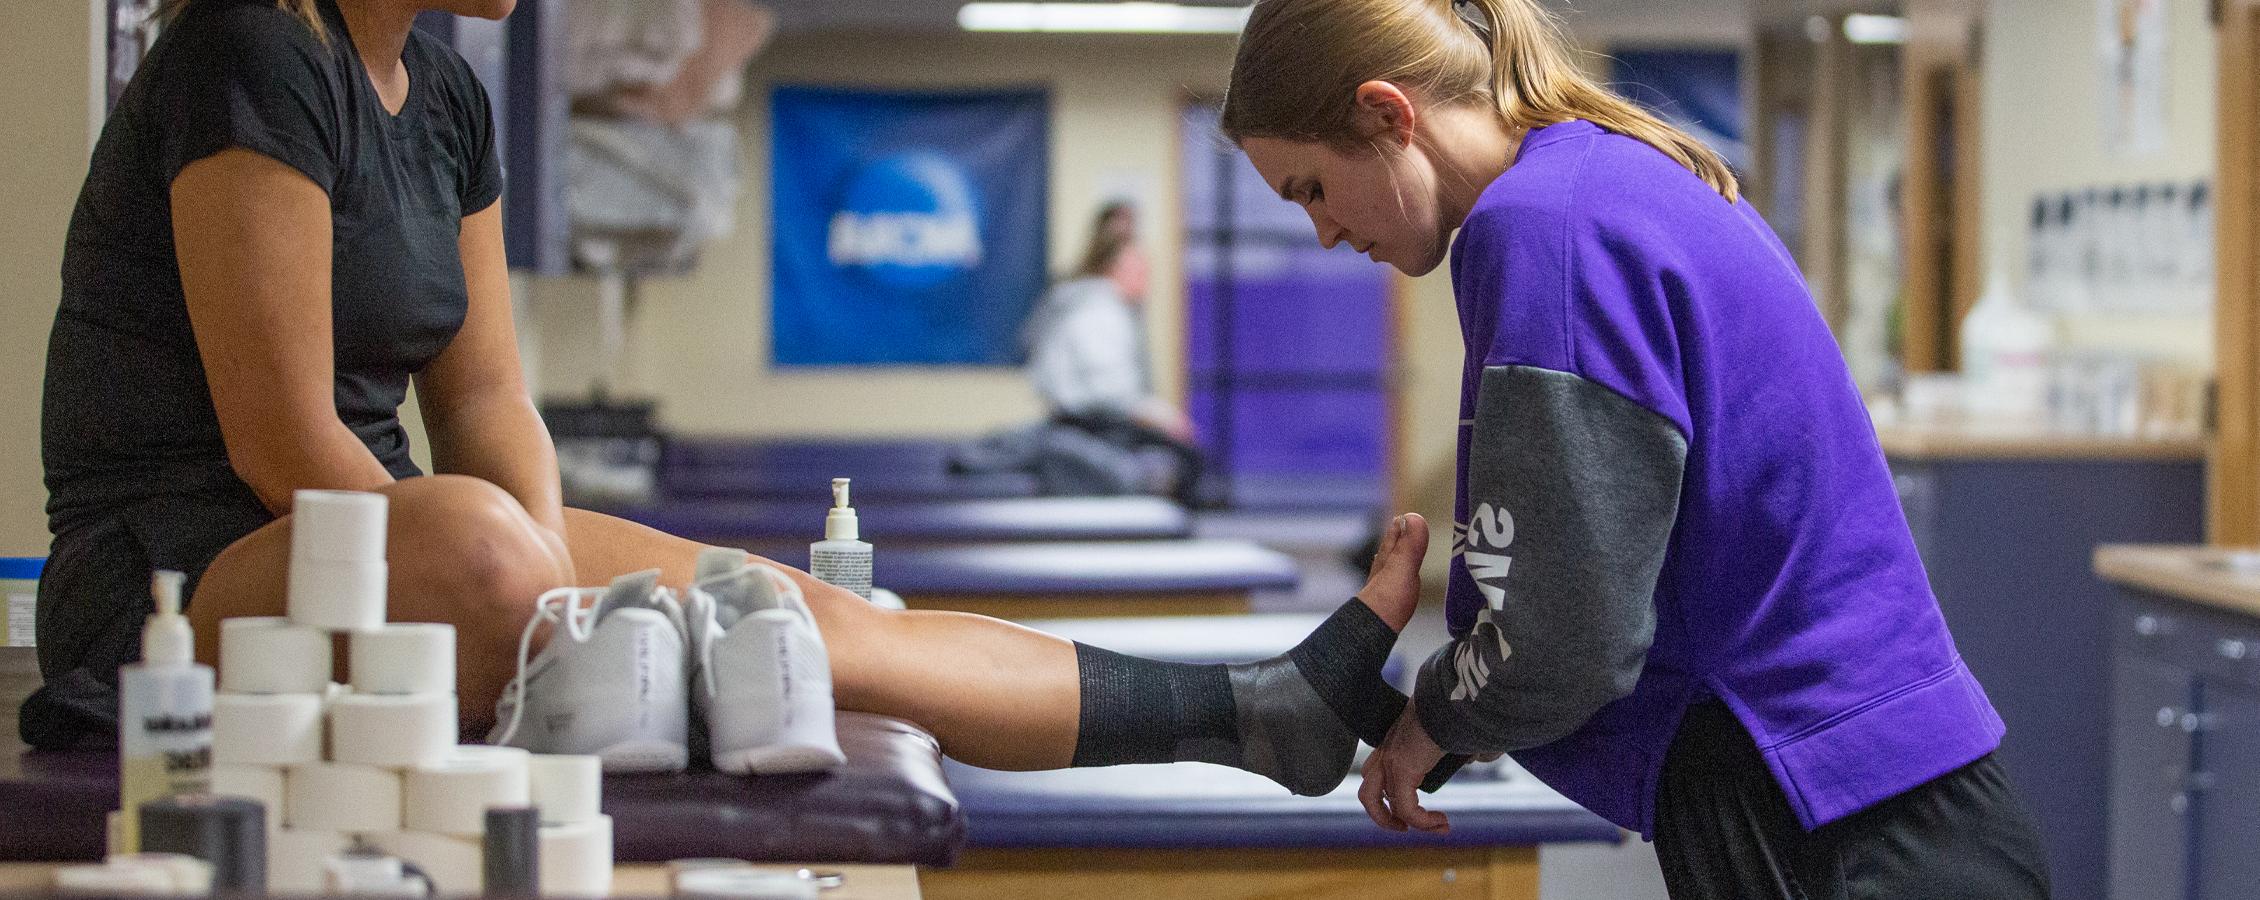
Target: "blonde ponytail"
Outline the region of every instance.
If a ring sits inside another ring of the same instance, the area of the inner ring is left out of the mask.
[[[1377,79],[1414,90],[1434,104],[1489,101],[1510,128],[1518,132],[1582,118],[1605,130],[1648,143],[1698,176],[1730,202],[1739,201],[1739,181],[1721,156],[1692,137],[1594,82],[1574,63],[1554,18],[1533,0],[1464,0],[1482,16],[1481,24],[1462,19],[1452,0],[1257,0],[1237,50],[1222,120],[1225,135],[1237,143],[1253,136],[1323,142],[1341,149],[1358,145],[1352,123],[1355,86]]]
[[[304,23],[321,42],[328,43],[329,36],[318,6],[318,0],[274,0],[276,7],[292,13]],[[168,26],[181,15],[194,0],[160,0],[156,13],[156,17],[161,26]]]

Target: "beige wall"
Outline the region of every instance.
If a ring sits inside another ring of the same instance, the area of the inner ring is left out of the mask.
[[[1052,96],[1050,255],[1055,271],[1071,266],[1099,202],[1128,191],[1146,211],[1140,226],[1154,253],[1154,286],[1149,316],[1158,387],[1167,396],[1180,390],[1183,344],[1181,275],[1176,253],[1176,111],[1188,90],[1220,91],[1230,59],[1230,40],[1216,37],[1051,38],[950,33],[924,36],[816,36],[782,41],[755,62],[743,112],[745,184],[736,233],[705,250],[701,267],[687,278],[646,281],[622,368],[627,392],[658,398],[666,424],[687,433],[867,435],[967,434],[1040,416],[1040,406],[1016,369],[862,368],[812,372],[777,372],[769,367],[768,87],[778,82],[925,88],[1003,85],[1046,85]],[[548,395],[580,393],[595,375],[595,285],[587,278],[537,280],[528,299],[540,349],[539,386]]]
[[[2104,89],[2098,60],[2095,0],[1990,0],[1984,39],[1983,151],[1984,231],[1988,262],[2002,261],[2021,284],[2024,275],[2025,231],[2031,202],[2037,194],[2087,186],[2212,179],[2215,156],[2215,43],[2206,0],[2164,0],[2168,19],[2167,149],[2148,157],[2115,157],[2105,150],[2098,98]],[[2119,347],[2209,366],[2212,355],[2210,318],[2087,316],[2065,321],[2065,339],[2077,345]]]
[[[0,174],[0,282],[0,412],[0,482],[0,555],[44,555],[47,544],[38,439],[45,347],[60,291],[59,271],[69,213],[84,175],[90,146],[92,24],[86,0],[45,0],[11,5],[5,49],[0,56],[0,119],[6,126],[8,156]]]

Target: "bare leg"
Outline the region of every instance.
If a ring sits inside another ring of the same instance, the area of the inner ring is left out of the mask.
[[[442,475],[400,481],[378,491],[388,496],[388,620],[400,622],[442,622],[456,626],[459,705],[465,723],[475,725],[491,720],[496,699],[515,672],[516,647],[539,593],[573,581],[571,562],[541,536],[541,531],[511,496],[481,479]],[[240,616],[277,616],[285,614],[291,518],[286,516],[236,541],[214,560],[199,583],[189,613],[199,657],[207,663],[217,662],[220,620]]]
[[[836,703],[840,708],[892,716],[915,722],[934,733],[951,756],[985,768],[1042,769],[1068,766],[1075,751],[1080,699],[1076,651],[1070,642],[1004,621],[962,613],[888,610],[780,564],[801,586],[825,639],[832,665]],[[698,551],[707,546],[614,517],[567,508],[565,522],[576,569],[585,582],[598,585],[620,574],[657,567],[664,583],[681,586],[691,579]]]

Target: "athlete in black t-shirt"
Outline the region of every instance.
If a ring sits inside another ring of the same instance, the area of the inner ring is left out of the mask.
[[[498,198],[501,181],[487,99],[459,57],[410,28],[423,10],[501,17],[513,0],[174,0],[174,16],[106,124],[72,222],[46,384],[44,442],[54,544],[39,598],[43,688],[22,710],[23,735],[37,747],[111,742],[116,722],[116,668],[134,657],[151,567],[179,568],[197,577],[189,613],[203,657],[214,658],[221,619],[283,613],[293,491],[308,488],[373,490],[389,496],[389,618],[457,626],[459,707],[470,725],[486,718],[514,671],[518,638],[543,590],[658,567],[666,584],[687,583],[702,546],[610,517],[561,507],[555,453],[523,385],[513,331]],[[1427,530],[1413,521],[1362,593],[1289,657],[1236,668],[1183,666],[1107,654],[992,619],[946,612],[893,612],[794,572],[826,640],[839,707],[913,719],[933,732],[951,755],[994,769],[1201,759],[1245,766],[1287,783],[1329,785],[1342,771],[1316,771],[1353,731],[1375,741],[1403,703],[1377,672],[1418,597],[1417,572]],[[410,460],[395,410],[413,382],[440,474],[424,478]],[[1337,747],[1278,746],[1309,723]]]

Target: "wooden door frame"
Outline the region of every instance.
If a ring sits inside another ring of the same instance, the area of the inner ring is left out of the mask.
[[[1901,360],[1910,373],[1958,369],[1958,325],[1982,288],[1981,93],[1979,54],[1982,5],[1976,0],[1907,0],[1908,39],[1902,49],[1902,105],[1906,139],[1900,202],[1904,337]],[[1940,111],[1952,118],[1951,181],[1938,152]]]
[[[2254,255],[2260,253],[2260,152],[2260,69],[2260,0],[2216,0],[2218,81],[2217,100],[2216,278],[2215,327],[2217,387],[2213,441],[2208,480],[2208,537],[2215,545],[2249,545],[2260,543],[2260,266]]]

